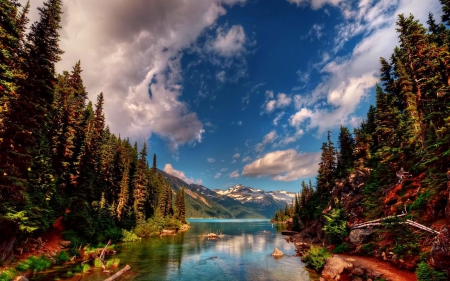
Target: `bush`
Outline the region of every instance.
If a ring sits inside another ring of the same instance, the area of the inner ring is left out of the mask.
[[[423,262],[422,262],[420,263],[419,263],[415,273],[417,277],[418,281],[446,281],[447,277],[445,273],[433,270],[427,263]]]
[[[375,244],[372,241],[371,243],[365,244],[360,247],[358,251],[359,254],[367,256],[371,256],[373,255],[374,247]]]
[[[72,248],[68,250],[68,252],[69,256],[74,257],[72,256],[81,257],[81,253],[75,248]]]
[[[431,191],[427,189],[425,191],[421,193],[413,203],[409,206],[409,210],[410,212],[413,210],[421,210],[425,208],[423,207],[426,207],[429,198],[433,195]]]
[[[109,268],[118,267],[120,263],[120,259],[116,258],[114,258],[112,259],[107,261],[106,266],[106,268]]]
[[[331,252],[339,254],[340,253],[344,253],[349,251],[350,249],[350,247],[346,244],[340,244]]]
[[[77,247],[87,244],[87,241],[84,239],[78,236],[78,234],[73,230],[66,230],[68,231],[64,231],[62,235],[65,240],[71,241],[71,246],[76,248]]]
[[[340,243],[344,237],[348,235],[348,230],[346,224],[346,216],[345,211],[342,207],[338,206],[338,207],[332,210],[329,216],[324,216],[326,220],[325,224],[323,228],[324,231],[331,243]]]
[[[105,239],[103,240],[107,241],[111,239],[112,242],[115,243],[122,241],[123,236],[122,231],[121,229],[117,228],[110,228],[105,231],[103,236],[104,236]]]
[[[41,271],[46,269],[50,267],[52,263],[50,260],[43,256],[41,257],[31,256],[24,261],[19,262],[16,268],[19,271],[33,270],[33,272]]]
[[[97,268],[101,268],[103,265],[100,259],[98,258],[97,257],[94,261],[94,267]]]
[[[59,262],[65,262],[69,260],[70,260],[70,258],[69,254],[65,251],[61,251],[56,257],[56,261]]]
[[[0,273],[0,281],[8,281],[13,280],[13,278],[18,274],[15,271],[11,270],[6,270],[1,272]]]
[[[140,239],[134,232],[123,229],[122,232],[122,237],[123,235],[122,241],[125,242],[132,242],[136,241]]]
[[[324,266],[326,262],[326,258],[331,257],[331,254],[327,252],[324,248],[316,246],[311,246],[310,250],[303,256],[302,260],[306,265],[311,267],[315,269],[318,272],[320,272]]]
[[[91,267],[90,266],[89,264],[85,263],[82,265],[82,272],[85,273],[89,271]]]

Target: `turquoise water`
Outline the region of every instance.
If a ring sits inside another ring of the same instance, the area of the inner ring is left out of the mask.
[[[281,229],[265,220],[236,220],[204,219],[190,219],[191,228],[186,232],[171,236],[150,238],[137,242],[124,244],[121,250],[115,257],[120,258],[122,267],[127,263],[133,269],[119,280],[205,280],[211,281],[232,280],[293,280],[302,281],[310,280],[309,274],[299,257],[295,257],[294,244],[288,244],[279,232]],[[93,269],[90,274],[73,278],[72,280],[103,280],[108,276],[98,270]],[[221,238],[210,240],[202,235],[218,231],[225,235]],[[270,256],[275,246],[286,254],[282,258],[276,259]]]

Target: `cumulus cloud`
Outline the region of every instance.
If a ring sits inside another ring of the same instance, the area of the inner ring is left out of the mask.
[[[239,158],[240,158],[241,155],[238,153],[237,153],[232,157],[236,159]]]
[[[292,101],[292,98],[283,93],[279,93],[275,99],[274,98],[273,91],[267,91],[266,94],[266,98],[267,98],[264,105],[264,110],[266,113],[270,113],[277,109],[286,107],[290,105]]]
[[[144,140],[155,134],[166,140],[171,150],[176,151],[179,145],[190,143],[201,142],[204,132],[203,125],[196,113],[191,111],[187,103],[180,100],[183,90],[181,86],[182,80],[180,59],[183,50],[190,47],[207,28],[214,25],[219,17],[225,14],[227,5],[242,4],[246,0],[214,0],[180,1],[176,0],[156,1],[131,0],[126,2],[118,0],[64,0],[63,5],[62,26],[60,46],[65,52],[62,56],[62,60],[57,66],[58,71],[70,70],[77,60],[81,60],[83,71],[82,75],[91,100],[102,91],[105,96],[105,113],[107,121],[112,131],[135,139]],[[220,54],[227,56],[243,50],[241,46],[245,39],[245,34],[241,26],[235,26],[228,30],[219,31],[214,47]],[[31,21],[37,20],[36,6],[42,6],[43,0],[31,1]]]
[[[255,149],[258,152],[262,152],[262,151],[267,144],[272,143],[278,138],[277,134],[275,130],[272,131],[265,135],[263,141],[260,143],[256,144]]]
[[[294,127],[306,130],[317,129],[319,134],[341,125],[355,124],[361,118],[353,114],[378,81],[379,57],[389,58],[398,42],[395,23],[398,14],[403,13],[407,14],[411,13],[423,23],[427,20],[428,12],[434,13],[437,19],[440,15],[440,4],[434,0],[414,1],[405,0],[391,1],[360,1],[358,6],[349,5],[345,1],[331,0],[319,0],[297,1],[293,0],[289,2],[299,5],[304,2],[310,4],[313,9],[320,8],[326,3],[339,7],[344,17],[344,22],[336,28],[336,35],[334,53],[342,49],[348,41],[358,35],[362,37],[361,41],[355,46],[350,55],[343,57],[331,57],[329,53],[324,53],[323,60],[315,65],[322,77],[322,82],[315,87],[308,95],[294,96],[294,101],[297,112],[290,116],[289,124]]]
[[[226,57],[230,57],[242,54],[245,50],[245,45],[247,40],[244,29],[241,25],[234,25],[228,30],[224,27],[219,27],[216,32],[217,32],[217,36],[214,40],[207,43],[207,48],[210,50],[215,52],[221,56]]]
[[[207,160],[210,164],[211,163],[215,162],[215,159],[213,158],[207,158]]]
[[[231,178],[237,178],[241,175],[239,175],[239,171],[237,170],[234,171],[229,174],[230,179]]]
[[[170,164],[166,164],[164,167],[163,171],[184,181],[189,184],[195,183],[196,184],[200,185],[202,184],[202,180],[200,179],[194,180],[191,176],[191,178],[186,177],[185,173],[181,171],[174,169],[172,165]]]
[[[249,164],[245,165],[242,174],[243,176],[252,177],[269,177],[273,180],[282,181],[293,181],[301,178],[312,177],[317,173],[318,165],[320,161],[321,152],[309,153],[299,153],[293,149],[286,150],[281,150],[268,153],[262,157]]]

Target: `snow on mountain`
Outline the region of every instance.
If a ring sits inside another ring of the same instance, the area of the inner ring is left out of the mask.
[[[296,193],[282,190],[278,191],[270,191],[266,192],[261,189],[256,189],[251,187],[247,187],[241,184],[233,186],[226,190],[215,189],[214,192],[222,196],[227,196],[239,201],[242,203],[249,202],[253,202],[257,203],[265,201],[270,198],[280,203],[286,203],[290,204]]]

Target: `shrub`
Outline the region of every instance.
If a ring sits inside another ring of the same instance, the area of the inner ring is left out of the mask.
[[[339,254],[340,253],[344,253],[349,251],[350,249],[350,247],[346,244],[343,243],[336,246],[336,248],[331,252]]]
[[[365,244],[360,247],[358,251],[358,253],[364,255],[369,256],[373,255],[374,245],[374,244],[372,241],[371,243]]]
[[[401,241],[396,241],[396,242],[393,247],[392,252],[393,252],[398,255],[401,256],[404,254],[416,255],[418,254],[420,250],[419,246],[417,242],[407,242],[403,240]]]
[[[134,232],[123,229],[122,232],[122,237],[123,235],[122,241],[125,242],[132,242],[136,241],[140,239]]]
[[[7,270],[0,272],[0,281],[8,281],[13,280],[13,278],[18,274],[15,271],[7,269]]]
[[[415,273],[417,277],[418,281],[446,281],[447,277],[445,273],[434,270],[426,263],[424,262],[420,262],[422,263],[419,263]]]
[[[428,200],[433,194],[432,193],[430,190],[426,189],[425,191],[421,193],[413,203],[409,206],[409,210],[410,212],[413,210],[421,210],[425,208],[423,207],[426,207]]]
[[[106,268],[118,267],[120,263],[120,259],[116,258],[115,258],[108,260],[106,264]]]
[[[324,216],[326,220],[325,224],[323,228],[324,231],[331,243],[340,243],[344,237],[348,235],[348,230],[346,224],[346,216],[345,211],[342,207],[338,206],[338,207],[332,210],[329,216]]]
[[[16,268],[19,271],[33,270],[33,272],[41,271],[46,269],[50,267],[52,263],[51,262],[50,260],[43,256],[42,257],[30,256],[30,257],[25,260],[26,261],[19,262]]]
[[[304,255],[302,259],[305,264],[313,268],[318,272],[320,272],[324,266],[326,262],[326,258],[331,257],[331,254],[327,252],[324,248],[317,246],[311,246],[310,250]]]
[[[75,248],[72,248],[68,250],[68,252],[69,256],[74,257],[72,256],[81,257],[81,255],[79,251]]]
[[[74,273],[75,272],[77,273],[82,272],[83,268],[81,265],[77,264],[74,269]]]
[[[100,259],[98,258],[97,257],[94,261],[94,267],[99,268],[101,268],[103,265]]]
[[[64,231],[62,235],[65,240],[71,241],[71,246],[76,247],[87,244],[87,241],[84,239],[78,236],[77,233],[73,230],[66,230],[68,231]]]
[[[90,269],[90,265],[86,263],[85,262],[82,266],[82,272],[85,273],[89,271]]]
[[[69,269],[65,275],[65,277],[69,278],[74,276],[74,273],[70,270]]]
[[[111,239],[112,242],[115,243],[122,241],[123,235],[122,230],[118,228],[110,228],[105,231],[104,232],[104,236],[105,240],[107,240]]]
[[[69,260],[70,260],[70,258],[69,254],[65,251],[61,251],[61,253],[60,251],[56,257],[56,261],[59,262],[65,262]]]

